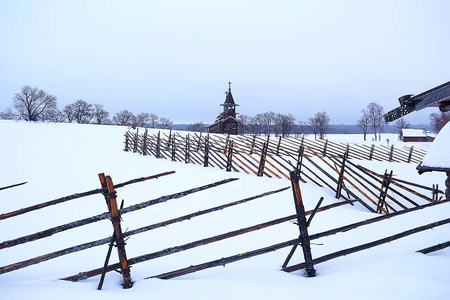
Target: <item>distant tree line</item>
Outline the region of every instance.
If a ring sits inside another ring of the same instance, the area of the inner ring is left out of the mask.
[[[299,121],[296,125],[296,118],[290,114],[275,113],[270,111],[268,112],[261,113],[252,117],[245,115],[239,115],[238,117],[240,134],[265,135],[273,134],[277,136],[287,137],[293,134],[297,136],[312,132],[317,137],[323,138],[328,131],[329,123],[330,119],[326,112],[318,112],[306,122]]]
[[[156,114],[142,113],[136,115],[127,110],[123,110],[117,113],[109,120],[109,112],[100,104],[92,104],[80,99],[71,104],[65,106],[63,110],[59,110],[57,106],[57,98],[36,87],[24,86],[19,93],[14,94],[12,106],[3,112],[0,112],[0,119],[22,120],[31,121],[60,122],[86,124],[93,124],[116,125],[136,127],[146,127],[168,129],[172,127],[173,122],[168,118],[163,117],[159,118]]]

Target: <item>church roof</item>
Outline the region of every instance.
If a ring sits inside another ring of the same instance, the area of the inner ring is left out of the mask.
[[[229,84],[229,88],[227,92],[226,93],[226,97],[225,101],[221,106],[229,105],[230,104],[235,106],[239,106],[236,104],[235,104],[231,91],[231,82],[227,83]]]

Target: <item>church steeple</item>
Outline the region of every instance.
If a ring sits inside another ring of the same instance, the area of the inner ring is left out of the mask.
[[[227,92],[225,92],[226,98],[224,103],[220,105],[224,107],[223,112],[224,115],[236,117],[236,114],[235,107],[239,105],[235,104],[231,91],[231,82],[228,83],[229,87],[229,88]]]

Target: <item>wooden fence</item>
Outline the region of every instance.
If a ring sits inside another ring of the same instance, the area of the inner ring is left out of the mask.
[[[289,172],[296,169],[301,182],[310,182],[322,187],[330,188],[336,195],[337,199],[356,200],[369,211],[387,214],[437,200],[443,193],[436,184],[430,187],[410,182],[396,178],[392,171],[378,174],[360,165],[357,161],[369,160],[414,163],[420,162],[425,154],[423,150],[416,150],[413,146],[408,149],[397,149],[393,147],[341,144],[328,141],[278,137],[274,139],[269,136],[265,138],[254,136],[235,136],[215,134],[189,133],[184,136],[177,132],[155,132],[150,135],[147,128],[139,134],[138,130],[127,131],[125,135],[125,146],[124,150],[180,162],[198,164],[208,167],[217,167],[225,170],[270,177],[290,179]]]
[[[130,272],[130,266],[146,261],[173,254],[259,230],[296,219],[300,233],[298,237],[284,242],[187,267],[148,277],[153,278],[169,279],[205,269],[227,264],[288,247],[293,247],[283,265],[283,270],[289,272],[301,269],[305,269],[307,276],[315,276],[314,265],[330,259],[372,247],[428,229],[450,223],[450,218],[419,227],[370,243],[336,252],[323,257],[314,258],[310,248],[310,241],[322,237],[353,229],[422,209],[446,203],[450,200],[436,201],[423,205],[332,229],[312,235],[308,235],[308,228],[315,214],[322,211],[344,205],[350,205],[357,200],[345,200],[321,207],[322,198],[313,210],[305,211],[299,183],[298,170],[289,173],[296,211],[295,214],[275,219],[237,230],[225,233],[131,258],[127,258],[124,240],[130,236],[183,221],[191,220],[202,215],[213,213],[224,209],[285,191],[291,187],[286,187],[195,212],[193,213],[123,232],[121,228],[121,218],[123,214],[143,209],[148,207],[232,182],[238,179],[231,178],[187,190],[126,207],[118,206],[116,201],[117,195],[116,189],[126,185],[172,174],[173,171],[133,180],[118,185],[114,185],[110,176],[99,174],[101,188],[60,198],[12,212],[0,214],[0,221],[9,218],[32,211],[89,195],[103,194],[107,204],[108,212],[84,219],[75,221],[26,236],[20,237],[0,243],[0,249],[9,248],[21,244],[30,242],[91,223],[110,218],[113,226],[113,232],[112,236],[71,247],[1,267],[0,274],[6,273],[40,263],[54,258],[108,243],[109,247],[104,264],[95,269],[78,273],[61,279],[73,281],[81,280],[97,275],[101,275],[98,289],[101,289],[106,273],[118,269],[123,278],[124,288],[132,287],[132,278]],[[287,267],[288,263],[299,245],[302,248],[305,262]],[[118,250],[119,263],[109,265],[109,259],[114,243]],[[432,247],[437,248],[450,243],[446,242]]]

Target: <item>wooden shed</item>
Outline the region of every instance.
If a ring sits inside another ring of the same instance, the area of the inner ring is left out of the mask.
[[[413,129],[407,128],[409,129],[402,129],[401,140],[404,142],[430,142],[434,140],[434,138],[428,136],[426,130],[424,129]]]

